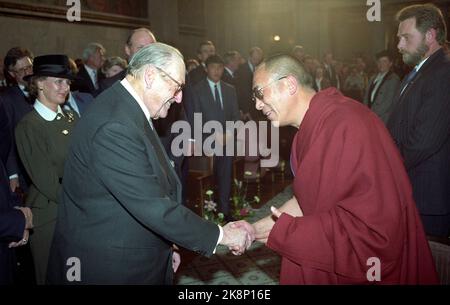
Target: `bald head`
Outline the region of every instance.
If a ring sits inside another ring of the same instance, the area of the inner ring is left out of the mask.
[[[275,79],[281,77],[289,75],[293,76],[302,87],[312,88],[312,78],[300,62],[293,57],[288,55],[278,55],[270,58],[261,65],[258,69],[263,69],[269,74],[271,79]]]
[[[125,52],[128,58],[128,60],[132,60],[131,59],[135,53],[136,53],[142,48],[148,45],[156,42],[156,39],[154,35],[149,29],[145,28],[140,28],[133,30],[130,34],[127,40],[127,42],[125,46]]]

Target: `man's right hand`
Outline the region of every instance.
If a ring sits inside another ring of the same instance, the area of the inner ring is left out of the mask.
[[[223,237],[220,243],[221,244],[226,246],[236,254],[240,254],[244,252],[251,244],[250,240],[252,240],[248,235],[247,231],[245,229],[241,228],[234,227],[232,223],[227,223],[223,228]]]
[[[16,207],[16,209],[18,209],[22,211],[25,217],[26,221],[26,225],[25,229],[32,229],[33,227],[33,215],[30,208],[26,207]]]

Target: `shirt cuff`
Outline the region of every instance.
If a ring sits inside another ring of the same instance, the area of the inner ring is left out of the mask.
[[[17,179],[19,177],[18,174],[14,174],[10,176],[9,175],[9,180]]]
[[[223,228],[219,225],[218,225],[220,232],[219,236],[215,249],[214,248],[213,254],[215,254],[217,247],[220,243],[222,240],[224,232],[223,234]]]

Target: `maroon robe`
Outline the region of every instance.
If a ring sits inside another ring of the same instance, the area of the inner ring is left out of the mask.
[[[267,245],[282,256],[282,262],[280,280],[281,284],[438,284],[438,279],[433,260],[413,198],[411,186],[400,155],[390,135],[381,120],[367,108],[361,104],[343,96],[334,87],[315,94],[292,144],[291,164],[295,176],[293,184],[294,194],[303,212],[304,217],[293,217],[285,213],[278,219],[269,236]],[[374,275],[370,260],[373,256],[381,261],[381,282],[367,280],[367,273]]]

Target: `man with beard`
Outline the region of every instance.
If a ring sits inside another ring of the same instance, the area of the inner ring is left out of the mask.
[[[398,48],[406,64],[415,68],[404,79],[396,96],[392,113],[387,125],[403,157],[405,165],[412,184],[414,197],[427,235],[442,237],[448,237],[450,232],[450,158],[450,60],[446,46],[447,31],[442,13],[437,7],[431,4],[407,6],[396,15],[399,25],[398,33],[399,41]]]

